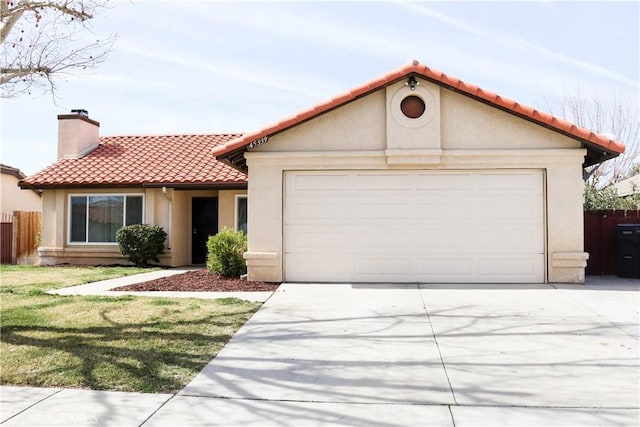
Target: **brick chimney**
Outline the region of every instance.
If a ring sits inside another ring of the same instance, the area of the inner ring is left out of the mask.
[[[75,109],[69,114],[58,115],[58,159],[67,158],[74,158],[81,157],[91,151],[98,146],[99,130],[100,125],[97,121],[90,119],[86,110],[80,109]]]

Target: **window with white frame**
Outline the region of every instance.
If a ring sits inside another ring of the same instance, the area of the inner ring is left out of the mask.
[[[247,210],[248,206],[247,201],[247,195],[236,195],[235,214],[235,229],[247,234]]]
[[[118,229],[126,225],[139,224],[143,222],[143,195],[119,195],[106,194],[102,195],[70,195],[69,200],[69,243],[116,243],[115,235]]]

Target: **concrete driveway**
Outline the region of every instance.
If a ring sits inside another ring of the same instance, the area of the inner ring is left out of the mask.
[[[222,351],[184,390],[148,419],[144,426],[185,425],[383,425],[387,426],[416,425],[460,426],[497,425],[583,426],[594,425],[639,425],[639,296],[640,280],[592,281],[586,286],[509,285],[336,285],[284,284]]]

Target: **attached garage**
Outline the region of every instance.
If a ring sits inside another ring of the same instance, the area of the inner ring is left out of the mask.
[[[248,250],[245,255],[250,280],[301,282],[427,283],[582,283],[588,254],[583,249],[582,168],[612,158],[625,150],[623,145],[615,141],[413,62],[406,66],[259,131],[245,135],[213,150],[218,159],[248,173]]]
[[[285,178],[284,252],[285,280],[291,282],[517,282],[539,283],[545,280],[543,174],[541,170],[514,170],[510,171],[365,171],[287,172]]]

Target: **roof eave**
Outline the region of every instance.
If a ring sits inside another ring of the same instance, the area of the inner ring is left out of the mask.
[[[10,175],[15,177],[19,180],[23,179],[27,177],[20,169],[10,166],[2,164],[1,166],[0,164],[1,173],[4,174]]]
[[[583,147],[587,149],[587,154],[583,163],[583,168],[617,157],[622,153],[607,149],[590,141],[584,139],[578,138],[570,133],[554,127],[544,122],[536,120],[528,116],[489,102],[483,99],[467,93],[456,91],[461,94],[515,116],[530,122],[548,129],[552,131],[570,138],[580,143]],[[448,88],[450,89],[455,91],[455,88]]]
[[[583,163],[583,168],[584,168],[618,157],[621,153],[610,151],[608,151],[602,147],[594,144],[587,141],[580,141],[583,147],[587,149],[587,154]]]
[[[163,188],[161,187],[172,188],[178,190],[199,190],[208,189],[221,190],[244,189],[248,188],[248,183],[246,182],[228,182],[206,183],[173,183],[169,182],[165,183],[152,183],[143,185],[144,188]]]
[[[582,166],[585,167],[614,158],[624,152],[624,146],[614,141],[607,142],[611,149],[590,140],[581,138],[577,135],[562,129],[567,123],[557,127],[517,110],[522,109],[522,105],[514,102],[513,109],[500,104],[508,99],[496,95],[497,102],[485,98],[491,93],[456,79],[452,79],[442,73],[435,72],[427,67],[414,61],[412,66],[406,67],[391,73],[377,80],[376,84],[366,83],[346,93],[333,98],[318,107],[313,107],[297,115],[255,133],[243,136],[238,139],[250,137],[254,140],[267,139],[298,125],[350,103],[411,76],[419,76],[427,81],[513,115],[571,138],[581,143],[589,151]],[[216,159],[246,173],[247,169],[244,154],[249,148],[250,143],[246,141],[242,142],[243,145],[234,147],[233,140],[217,148],[220,154],[215,154]],[[547,114],[533,110],[533,114],[543,115]],[[471,88],[476,88],[476,93],[471,92]],[[227,144],[229,151],[224,151]],[[563,122],[554,118],[555,122]]]
[[[66,183],[34,184],[23,182],[18,182],[21,189],[45,190],[68,189],[82,189],[86,190],[97,189],[129,189],[152,188],[161,188],[163,187],[184,190],[195,189],[193,190],[214,189],[247,189],[247,181],[243,182],[212,182],[192,183],[170,182],[144,183],[85,183],[81,184],[75,183]]]

